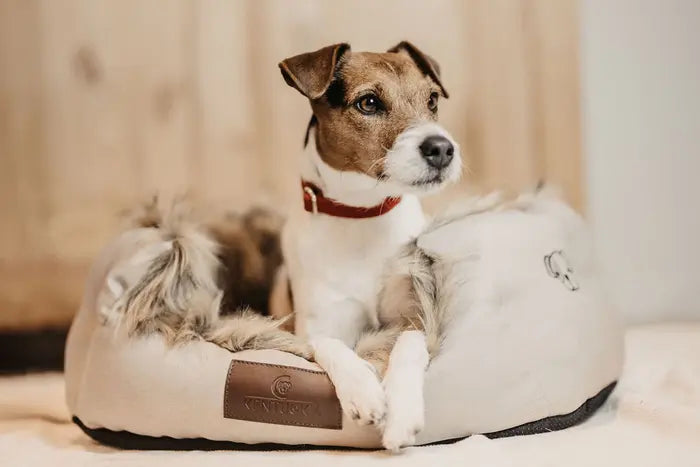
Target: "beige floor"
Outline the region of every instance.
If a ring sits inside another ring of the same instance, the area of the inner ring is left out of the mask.
[[[50,374],[0,378],[0,466],[163,465],[174,467],[189,465],[265,466],[280,465],[284,466],[409,465],[432,467],[450,466],[601,466],[700,467],[700,323],[688,324],[645,326],[632,329],[627,333],[627,365],[619,387],[600,412],[585,424],[565,431],[533,436],[494,440],[476,436],[451,445],[411,448],[396,457],[380,452],[337,451],[289,452],[151,452],[119,451],[97,445],[72,424],[63,401],[63,382],[61,374]]]

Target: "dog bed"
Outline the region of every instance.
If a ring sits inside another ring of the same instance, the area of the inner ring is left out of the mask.
[[[601,291],[582,223],[565,205],[554,201],[544,201],[497,210],[477,209],[439,224],[417,240],[421,249],[446,256],[469,243],[473,251],[467,276],[478,278],[452,297],[471,311],[456,316],[446,336],[442,352],[432,362],[426,374],[425,393],[426,426],[416,439],[419,444],[442,442],[479,433],[495,437],[551,431],[572,426],[590,416],[607,398],[620,374],[622,363],[622,333]],[[92,438],[118,447],[141,449],[223,449],[259,444],[380,448],[380,433],[372,426],[360,426],[342,414],[331,383],[316,364],[280,351],[248,351],[232,353],[209,342],[196,341],[170,348],[160,336],[126,337],[120,329],[101,323],[98,312],[110,272],[121,262],[139,255],[145,244],[145,228],[124,232],[103,251],[90,272],[83,302],[70,331],[66,352],[66,398],[75,422]],[[459,248],[451,249],[445,238],[459,238]]]

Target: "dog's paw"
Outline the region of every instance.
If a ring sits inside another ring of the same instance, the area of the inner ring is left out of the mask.
[[[387,414],[383,431],[382,441],[385,448],[397,453],[402,447],[415,444],[416,436],[424,427],[424,418],[423,380],[429,357],[426,349],[424,335],[418,331],[406,331],[400,335],[392,351],[383,384],[387,400]]]
[[[343,372],[342,376],[336,379],[336,390],[342,409],[346,415],[361,425],[369,424],[378,426],[383,423],[386,413],[386,402],[384,390],[372,366],[366,362],[358,359],[348,363]]]
[[[380,426],[383,422],[386,412],[386,403],[385,392],[373,367],[340,341],[336,339],[323,337],[312,340],[311,344],[314,350],[314,357],[317,363],[326,371],[334,386],[343,411],[350,418],[363,425],[370,424]]]
[[[382,438],[382,443],[385,448],[394,452],[398,452],[402,447],[415,445],[416,435],[423,429],[424,423],[423,403],[421,399],[410,404],[405,401],[397,403],[399,401],[390,401]]]

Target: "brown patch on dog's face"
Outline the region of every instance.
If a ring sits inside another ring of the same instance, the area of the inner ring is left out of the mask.
[[[327,164],[339,170],[360,172],[378,178],[382,178],[384,168],[383,159],[387,151],[392,147],[397,136],[412,124],[421,121],[437,120],[437,108],[430,109],[431,97],[435,100],[440,92],[438,85],[421,71],[409,56],[399,53],[353,53],[342,62],[334,80],[325,95],[311,103],[314,114],[318,120],[315,140],[318,153]],[[378,99],[377,111],[368,115],[359,107],[367,103],[367,99]]]
[[[384,158],[399,134],[415,123],[437,120],[437,98],[447,95],[439,80],[436,63],[413,46],[404,42],[393,48],[388,53],[350,52],[348,44],[331,46],[312,53],[290,58],[280,64],[285,80],[309,98],[316,121],[315,142],[319,155],[329,166],[342,171],[355,171],[380,179],[384,178]],[[328,76],[329,65],[333,67],[330,81],[323,87],[318,78]],[[314,66],[319,70],[318,75],[311,73]]]

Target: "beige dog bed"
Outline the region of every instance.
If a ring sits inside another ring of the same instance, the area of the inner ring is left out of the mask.
[[[75,420],[90,436],[104,443],[127,448],[173,448],[178,449],[237,448],[252,444],[337,446],[365,448],[381,448],[379,432],[372,426],[360,426],[343,416],[330,381],[315,364],[279,351],[246,351],[233,354],[213,344],[199,341],[169,348],[158,334],[143,338],[127,338],[123,332],[98,321],[100,299],[109,271],[144,248],[144,228],[122,233],[97,259],[89,277],[83,302],[69,335],[66,358],[67,404]],[[443,352],[430,364],[425,385],[426,425],[416,441],[422,445],[483,433],[494,437],[550,431],[571,426],[587,418],[604,402],[619,376],[622,363],[622,336],[600,293],[594,271],[585,255],[571,259],[577,272],[575,285],[562,275],[565,261],[557,251],[576,238],[556,229],[548,229],[549,240],[538,233],[537,244],[551,240],[552,251],[536,260],[537,274],[528,275],[527,289],[555,298],[528,314],[517,314],[517,307],[502,307],[513,315],[480,314],[453,325],[456,334],[448,337]],[[509,238],[490,234],[490,226],[502,225],[502,218],[492,212],[475,231],[485,235],[480,241],[484,265],[489,263],[489,251],[507,252]],[[533,263],[528,255],[513,258],[506,270],[517,272],[520,263]],[[533,221],[541,222],[546,212],[532,212]],[[494,267],[479,272],[487,275]]]

